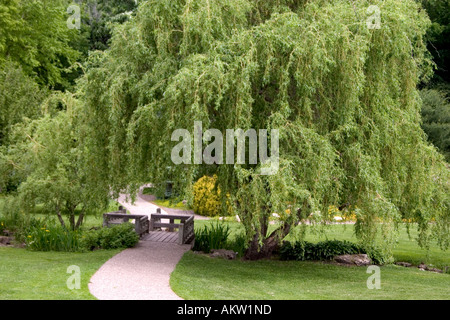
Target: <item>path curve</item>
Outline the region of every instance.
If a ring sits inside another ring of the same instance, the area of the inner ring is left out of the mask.
[[[171,289],[169,283],[170,279],[170,275],[185,252],[190,249],[190,245],[179,245],[175,243],[164,243],[144,241],[140,241],[136,247],[127,249],[116,255],[105,263],[92,277],[89,284],[89,289],[92,295],[101,300],[182,300]],[[125,196],[121,195],[117,201],[133,214],[150,214],[156,212],[157,206],[142,199],[139,194],[135,203],[133,204],[127,200]],[[162,210],[163,215],[166,212]]]

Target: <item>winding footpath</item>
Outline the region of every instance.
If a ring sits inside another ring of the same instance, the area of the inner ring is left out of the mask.
[[[180,245],[173,243],[165,243],[145,241],[140,241],[136,247],[124,250],[106,262],[92,277],[89,284],[89,289],[92,295],[101,300],[182,300],[171,289],[169,283],[170,279],[170,275],[185,252],[190,249],[190,245]],[[156,213],[157,206],[145,200],[139,195],[134,205],[127,200],[125,196],[121,196],[118,201],[122,205],[133,214],[147,214]],[[162,210],[163,214],[167,212]]]

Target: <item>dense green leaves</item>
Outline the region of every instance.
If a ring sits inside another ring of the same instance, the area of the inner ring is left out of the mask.
[[[108,49],[113,27],[113,24],[125,22],[136,8],[138,3],[136,0],[84,0],[80,3],[82,4],[83,20],[83,27],[87,30],[89,34],[88,38],[90,50],[103,50]]]
[[[106,206],[108,202],[108,191],[92,184],[92,180],[85,173],[88,165],[85,161],[84,152],[81,142],[83,128],[77,102],[70,93],[65,94],[56,94],[47,99],[43,106],[46,115],[36,120],[28,120],[16,127],[11,139],[13,143],[8,147],[3,149],[2,158],[5,164],[14,164],[5,167],[9,170],[9,174],[19,177],[18,199],[25,210],[31,209],[37,205],[43,205],[48,212],[54,212],[58,217],[62,225],[65,225],[61,215],[68,215],[71,229],[78,228],[82,222],[85,215]],[[75,212],[79,212],[79,220],[75,221]],[[60,105],[62,111],[57,110]]]
[[[272,1],[260,6],[251,1],[224,1],[193,0],[189,1],[149,1],[140,6],[135,18],[115,30],[110,51],[91,58],[91,67],[82,82],[81,92],[88,126],[92,128],[88,143],[92,156],[103,169],[91,174],[109,180],[115,192],[149,181],[157,183],[174,176],[178,187],[189,188],[204,166],[188,165],[174,166],[170,159],[173,144],[170,138],[173,130],[183,128],[192,130],[194,121],[203,121],[203,129],[277,129],[280,133],[280,170],[275,176],[258,175],[260,165],[230,165],[208,166],[208,170],[217,173],[222,195],[230,194],[236,211],[240,215],[253,248],[257,251],[290,231],[289,226],[314,213],[322,223],[328,220],[328,205],[357,206],[357,234],[363,243],[374,245],[376,232],[384,232],[386,249],[394,242],[394,224],[402,218],[418,220],[421,230],[421,244],[426,245],[432,235],[431,228],[445,248],[447,242],[449,172],[440,155],[428,144],[420,127],[420,101],[415,84],[430,76],[432,63],[427,59],[424,35],[431,22],[414,1],[296,1]],[[377,4],[382,13],[381,29],[367,29],[367,7]],[[267,234],[268,218],[275,211],[283,218],[279,236]]]
[[[450,70],[449,60],[450,56],[450,0],[416,0],[422,3],[431,19],[432,23],[427,35],[428,45],[429,50],[433,57],[433,58],[437,65],[437,69],[435,73],[434,79],[439,82],[443,81],[448,83],[450,80],[449,70]]]
[[[422,111],[423,121],[422,126],[429,139],[445,156],[448,162],[450,159],[450,104],[445,96],[441,91],[433,89],[423,89],[420,93],[423,103]]]
[[[45,90],[40,89],[36,83],[22,71],[21,67],[16,64],[11,62],[7,62],[0,66],[0,145],[7,144],[12,127],[23,120],[23,118],[38,118],[41,114],[40,103],[42,102],[46,94]]]
[[[64,78],[64,74],[70,72],[66,69],[74,63],[79,56],[79,52],[69,45],[78,37],[77,30],[67,28],[67,14],[68,0],[36,0],[30,1],[8,0],[0,5],[0,25],[0,65],[7,60],[13,61],[20,65],[26,74],[36,78],[41,85],[65,87],[69,85]]]

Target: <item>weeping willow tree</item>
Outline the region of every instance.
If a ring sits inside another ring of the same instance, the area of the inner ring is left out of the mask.
[[[395,241],[395,226],[403,218],[417,223],[419,230],[419,244],[426,248],[434,238],[445,249],[448,245],[449,207],[449,172],[441,156],[428,144],[420,127],[420,100],[416,87],[418,82],[430,76],[432,68],[423,38],[430,23],[424,11],[412,0],[359,1],[297,0],[260,1],[240,0],[159,0],[142,2],[135,17],[115,30],[110,50],[91,56],[86,74],[80,83],[80,98],[84,101],[87,130],[84,143],[89,151],[88,162],[93,164],[90,175],[99,187],[109,188],[114,192],[135,191],[142,182],[159,183],[170,178],[178,188],[189,190],[198,174],[206,167],[217,175],[223,201],[231,204],[244,224],[248,241],[247,258],[254,259],[270,256],[293,227],[306,219],[320,223],[330,222],[329,205],[357,207],[356,234],[362,243],[373,246],[379,238],[387,251]],[[223,132],[227,129],[275,129],[279,131],[279,171],[273,175],[260,175],[261,164],[173,164],[170,153],[177,143],[170,139],[175,129],[187,129],[193,133],[194,121],[202,121],[203,130],[214,128]],[[377,5],[381,13],[381,24],[379,29],[367,28],[369,5]],[[268,233],[269,217],[277,212],[280,220],[277,230]]]

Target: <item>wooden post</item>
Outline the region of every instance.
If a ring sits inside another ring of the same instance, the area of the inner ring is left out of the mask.
[[[179,227],[178,244],[182,245],[183,243],[184,245],[184,225],[182,222]]]

